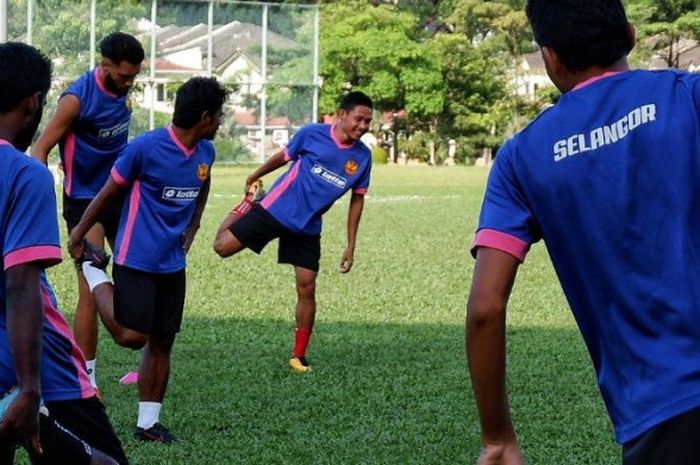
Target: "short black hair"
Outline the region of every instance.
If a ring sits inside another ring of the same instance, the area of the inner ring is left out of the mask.
[[[360,106],[365,106],[373,109],[373,103],[370,97],[362,92],[358,91],[346,93],[342,98],[340,104],[340,109],[347,111],[352,111],[355,107]]]
[[[213,115],[221,109],[227,97],[227,92],[219,82],[214,78],[196,77],[190,79],[177,89],[176,96],[175,105],[172,122],[176,126],[183,129],[189,129],[195,126],[200,120],[202,115],[205,111]]]
[[[571,71],[582,71],[593,66],[608,67],[628,54],[634,45],[629,33],[629,24],[621,0],[528,0],[526,10],[537,43],[542,47],[550,47],[556,52],[563,65]]]
[[[52,65],[48,58],[37,49],[24,43],[8,42],[0,45],[0,113],[7,113],[14,110],[23,100],[40,91],[45,97],[51,84]]]
[[[134,36],[120,32],[113,32],[102,39],[99,45],[100,52],[103,57],[107,58],[117,65],[124,61],[134,65],[138,65],[142,63],[145,57],[144,49],[141,44]]]

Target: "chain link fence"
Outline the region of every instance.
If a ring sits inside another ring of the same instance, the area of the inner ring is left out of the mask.
[[[146,58],[132,93],[133,113],[131,135],[169,124],[177,87],[192,76],[216,76],[229,90],[231,95],[225,109],[226,117],[216,141],[219,159],[223,161],[262,162],[285,144],[297,128],[307,123],[318,120],[319,6],[223,0],[126,0],[122,1],[28,0],[5,0],[7,4],[6,30],[8,39],[30,43],[42,50],[54,62],[54,84],[45,115],[51,115],[61,91],[84,72],[99,64],[100,57],[96,49],[100,39],[111,32],[119,30],[136,36],[144,46]]]

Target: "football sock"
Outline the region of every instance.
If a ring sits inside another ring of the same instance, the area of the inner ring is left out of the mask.
[[[309,344],[312,333],[312,329],[297,328],[295,331],[295,340],[293,353],[293,357],[304,357],[306,353],[307,348]]]
[[[149,429],[156,423],[159,421],[159,416],[162,405],[162,403],[154,402],[139,402],[139,408],[137,424],[138,428]]]
[[[95,371],[96,365],[96,359],[92,359],[94,360],[87,360],[86,363],[87,373],[89,377],[90,381],[92,387],[96,388],[97,387],[96,380],[96,375]]]
[[[87,261],[82,263],[82,268],[83,274],[89,287],[91,292],[99,285],[105,283],[111,283],[111,281],[107,275],[104,271],[92,265],[92,262]]]
[[[237,206],[233,208],[231,212],[240,216],[244,216],[246,214],[251,210],[253,206],[252,202],[248,199],[247,195]]]

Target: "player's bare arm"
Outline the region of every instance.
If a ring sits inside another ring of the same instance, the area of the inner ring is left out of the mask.
[[[354,262],[354,254],[358,230],[364,206],[364,195],[352,192],[351,196],[347,222],[347,245],[341,256],[341,261],[339,269],[340,273],[346,273],[350,271]]]
[[[18,444],[28,439],[34,451],[40,452],[38,416],[41,387],[40,385],[43,313],[43,305],[40,288],[41,267],[34,262],[13,266],[6,271],[6,304],[8,335],[19,388],[19,395],[10,405],[0,425],[0,441]]]
[[[73,258],[79,258],[83,252],[83,247],[82,242],[85,236],[90,229],[97,221],[110,204],[117,198],[123,187],[118,184],[110,177],[97,195],[90,203],[86,209],[80,221],[70,233],[68,246],[69,252]]]
[[[287,163],[284,150],[280,150],[269,158],[266,162],[256,169],[246,180],[245,192],[247,192],[252,183],[269,173],[274,171]]]
[[[506,387],[505,342],[506,308],[519,263],[515,257],[499,250],[481,247],[477,252],[476,263],[472,286],[467,305],[466,336],[467,359],[482,432],[482,453],[479,460],[479,465],[495,464],[512,465],[522,465],[524,461],[517,445],[515,430],[510,414]]]
[[[80,102],[77,96],[68,93],[59,100],[55,114],[31,149],[31,155],[35,158],[46,164],[48,156],[51,151],[65,135],[74,121],[78,118],[81,109]]]
[[[193,242],[197,232],[200,227],[201,218],[205,208],[210,190],[211,178],[208,178],[204,183],[197,198],[196,203],[195,211],[193,216],[183,235],[183,249],[187,254]]]

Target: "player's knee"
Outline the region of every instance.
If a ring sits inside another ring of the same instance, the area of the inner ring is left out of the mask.
[[[214,250],[220,257],[225,258],[233,254],[233,250],[230,243],[226,238],[225,235],[220,233],[215,238],[213,246]]]
[[[90,461],[90,465],[120,465],[117,461],[111,457],[99,451],[93,449],[93,453]]]
[[[113,335],[113,338],[117,344],[123,347],[129,348],[133,350],[138,350],[142,349],[145,345],[147,341],[147,337],[145,335],[123,332],[119,334]]]
[[[308,281],[303,281],[297,282],[297,292],[299,297],[303,299],[315,299],[315,280],[310,280]]]

